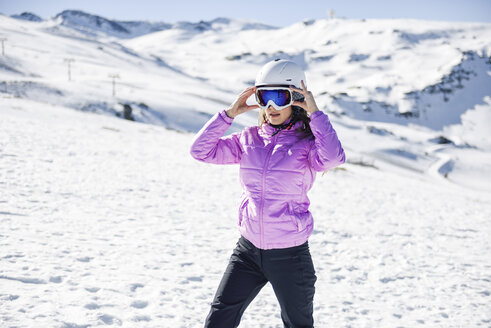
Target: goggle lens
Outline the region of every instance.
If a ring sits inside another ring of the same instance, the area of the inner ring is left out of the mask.
[[[290,90],[286,89],[258,89],[256,93],[258,103],[262,106],[266,106],[269,101],[273,101],[277,106],[283,106],[287,105],[291,103],[291,94]]]

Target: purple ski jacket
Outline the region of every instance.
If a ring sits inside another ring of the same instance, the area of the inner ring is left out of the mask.
[[[299,121],[289,130],[283,130],[272,136],[276,129],[268,124],[264,124],[260,127],[256,126],[248,127],[240,132],[223,137],[233,120],[223,111],[213,116],[197,134],[191,147],[190,153],[196,160],[216,164],[240,164],[240,181],[243,189],[238,216],[238,223],[240,234],[260,249],[286,248],[300,245],[307,241],[313,230],[313,219],[309,209],[310,202],[307,193],[311,188],[317,172],[333,168],[345,162],[344,151],[327,115],[320,111],[311,114],[310,126],[314,137],[295,130],[302,127],[303,122]]]

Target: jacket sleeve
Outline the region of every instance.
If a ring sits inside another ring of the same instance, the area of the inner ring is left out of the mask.
[[[239,162],[243,151],[239,140],[240,138],[240,133],[235,133],[223,138],[223,135],[232,123],[233,119],[227,116],[227,115],[224,109],[223,111],[216,114],[205,124],[195,137],[190,150],[191,157],[203,162],[217,164],[234,164]]]
[[[310,126],[314,136],[315,141],[309,153],[309,162],[312,168],[317,171],[322,171],[333,168],[342,164],[345,162],[345,153],[337,136],[336,132],[333,128],[327,115],[319,110],[311,115]]]

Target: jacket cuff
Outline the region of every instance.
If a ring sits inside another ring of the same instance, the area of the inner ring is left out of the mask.
[[[226,110],[222,110],[219,114],[224,121],[229,124],[231,124],[233,122],[233,118],[231,118],[226,114]]]

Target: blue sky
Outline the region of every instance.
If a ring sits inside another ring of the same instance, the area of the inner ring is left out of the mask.
[[[130,1],[96,0],[0,0],[0,12],[7,15],[16,14],[26,11],[32,12],[44,18],[49,18],[66,9],[77,9],[109,18],[124,20],[144,20],[169,22],[209,20],[219,17],[238,18],[256,21],[277,26],[285,26],[307,19],[327,18],[330,9],[334,10],[337,17],[356,18],[413,18],[431,20],[481,22],[491,22],[491,0],[335,0],[316,1],[266,0],[214,0],[204,1],[178,0],[168,1],[146,0]]]

